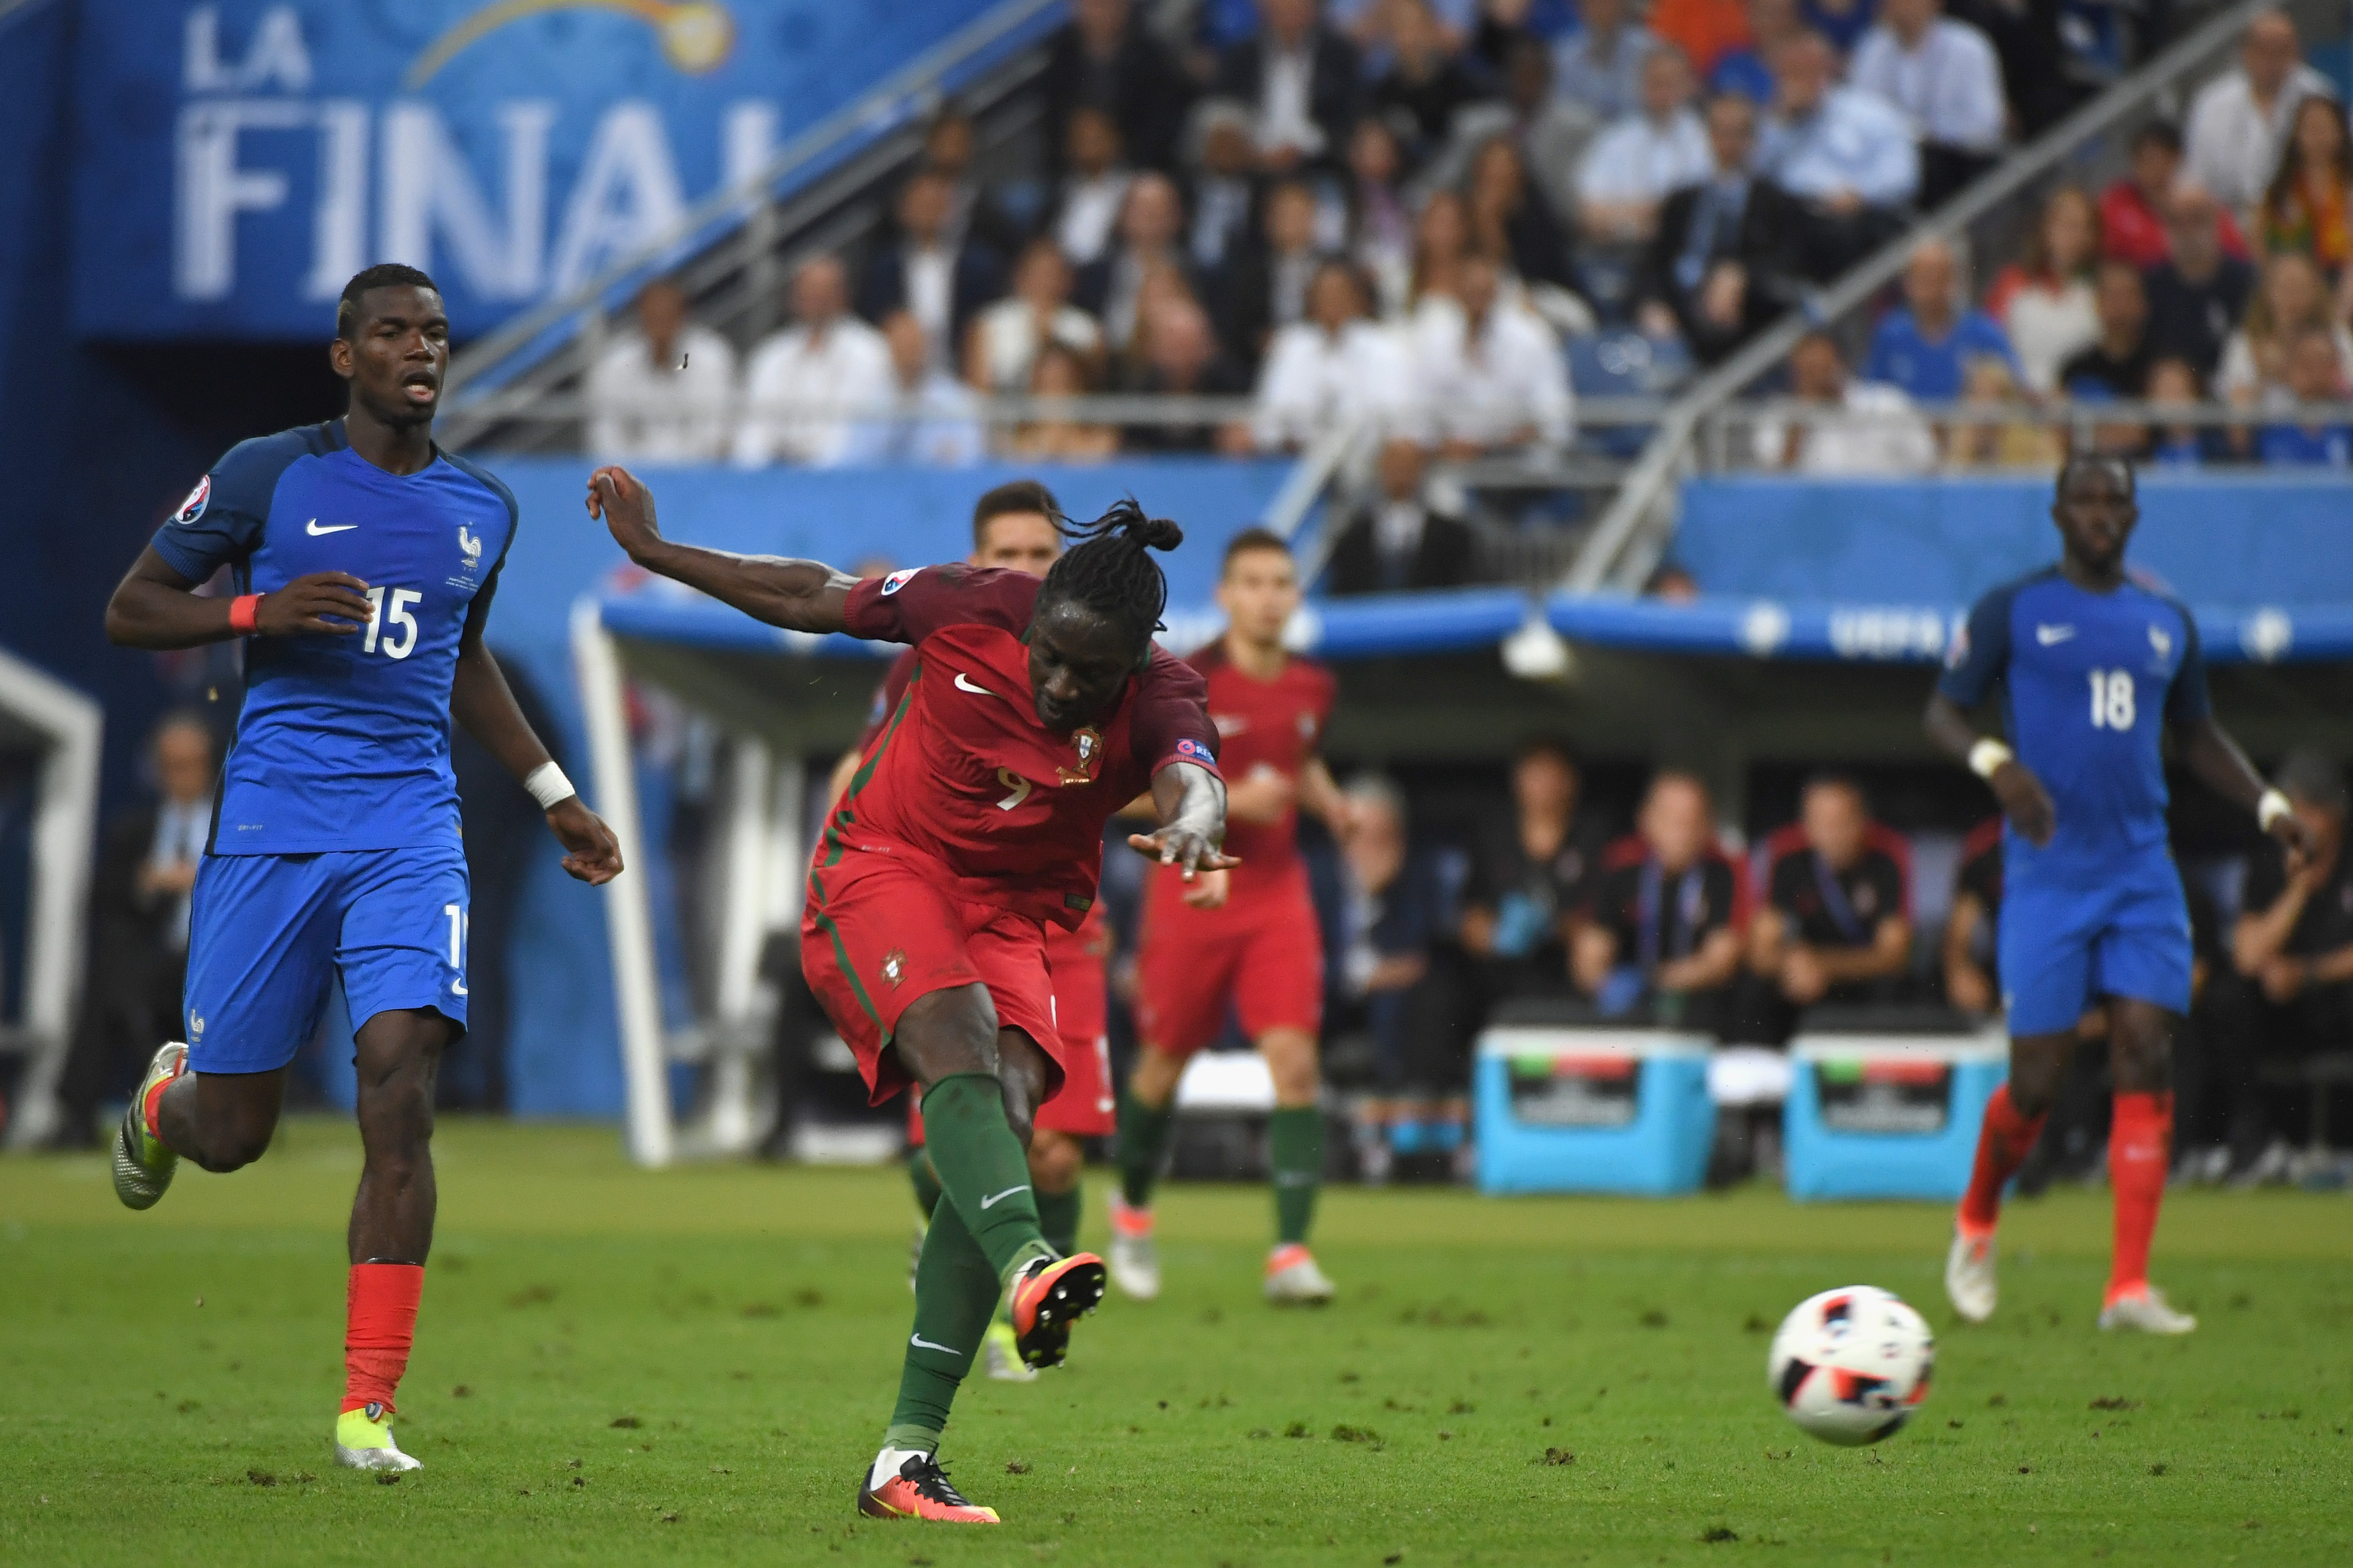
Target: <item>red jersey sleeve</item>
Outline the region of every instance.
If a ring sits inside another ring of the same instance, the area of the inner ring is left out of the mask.
[[[983,625],[1018,634],[1028,628],[1039,581],[1018,572],[949,563],[895,572],[884,577],[862,580],[849,593],[844,606],[844,630],[855,637],[914,645],[942,627],[955,625]]]
[[[1146,669],[1139,676],[1134,698],[1134,714],[1131,728],[1135,763],[1151,777],[1173,763],[1192,763],[1216,773],[1217,733],[1208,713],[1206,683],[1197,669],[1155,646]]]

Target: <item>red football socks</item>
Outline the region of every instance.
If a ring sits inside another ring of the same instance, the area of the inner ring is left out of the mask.
[[[2026,1117],[2014,1107],[2006,1084],[1997,1089],[1986,1106],[1970,1182],[1958,1210],[1958,1225],[1963,1233],[1974,1237],[1990,1233],[1998,1221],[2003,1187],[2025,1160],[2042,1131],[2045,1116]]]
[[[345,1413],[375,1403],[388,1414],[394,1410],[394,1396],[410,1354],[424,1273],[421,1264],[365,1263],[350,1266],[347,1292],[346,1392],[340,1409]]]
[[[2114,1235],[2112,1273],[2106,1295],[2107,1303],[2146,1289],[2147,1260],[2168,1173],[2173,1114],[2172,1095],[2168,1093],[2119,1093],[2114,1097],[2109,1152],[2109,1172],[2114,1198]]]

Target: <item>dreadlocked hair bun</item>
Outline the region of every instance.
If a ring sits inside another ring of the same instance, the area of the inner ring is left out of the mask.
[[[1133,637],[1141,654],[1160,625],[1167,593],[1165,575],[1148,551],[1171,552],[1183,542],[1184,530],[1172,520],[1148,516],[1133,498],[1126,498],[1092,523],[1064,523],[1062,531],[1076,543],[1050,567],[1039,593],[1039,603],[1064,600],[1112,620]]]

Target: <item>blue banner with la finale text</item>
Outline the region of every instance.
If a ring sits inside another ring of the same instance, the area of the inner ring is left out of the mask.
[[[83,0],[77,48],[75,310],[77,331],[94,339],[320,339],[332,329],[333,301],[350,275],[379,260],[422,265],[440,281],[457,333],[470,336],[584,282],[631,250],[664,237],[696,204],[756,173],[789,138],[847,105],[991,8],[996,0]]]

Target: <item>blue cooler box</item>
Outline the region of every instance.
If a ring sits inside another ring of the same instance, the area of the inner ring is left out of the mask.
[[[1569,1192],[1672,1194],[1694,1191],[1704,1179],[1715,1120],[1704,1080],[1710,1037],[1653,1030],[1505,1026],[1487,1029],[1479,1041],[1473,1085],[1479,1188],[1486,1193]]]
[[[2007,1040],[1993,1035],[1801,1035],[1791,1042],[1794,1079],[1785,1107],[1786,1185],[1797,1199],[1957,1199],[1968,1185],[1985,1105],[2007,1074]]]

